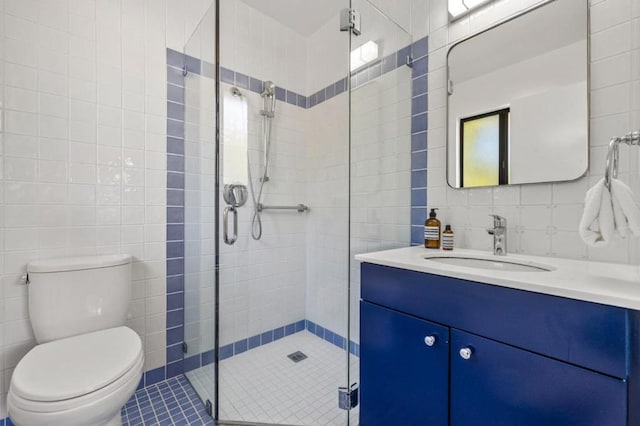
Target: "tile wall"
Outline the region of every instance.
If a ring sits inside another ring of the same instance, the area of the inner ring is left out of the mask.
[[[268,212],[263,215],[265,234],[258,243],[249,236],[251,203],[240,209],[240,239],[232,248],[221,243],[221,342],[225,357],[262,344],[262,333],[305,318],[317,321],[324,338],[344,340],[347,308],[346,285],[347,228],[348,170],[346,161],[348,157],[348,99],[344,96],[348,35],[337,30],[337,16],[331,20],[332,34],[338,34],[345,49],[326,72],[336,78],[320,80],[296,93],[296,80],[276,80],[278,102],[275,124],[270,182],[265,187],[265,204],[293,204],[303,202],[312,208],[309,214]],[[383,231],[380,238],[372,240],[363,234],[362,238],[367,248],[406,245],[409,240],[409,176],[410,71],[404,64],[410,48],[396,52],[394,48],[411,42],[406,32],[404,38],[396,36],[385,46],[385,59],[354,74],[351,85],[363,89],[360,105],[364,112],[362,143],[373,130],[364,128],[383,113],[389,115],[377,127],[384,139],[374,143],[386,170],[382,183],[383,189],[391,196],[397,188],[407,188],[403,198],[393,197],[392,205],[375,197],[368,209],[370,228],[377,226]],[[271,67],[270,63],[254,64],[255,70],[249,73],[241,56],[236,51],[221,65],[222,92],[233,86],[240,88],[249,105],[250,156],[254,167],[262,164],[260,99],[257,95],[262,87],[261,69]],[[213,321],[202,321],[203,314],[213,310],[200,305],[200,318],[190,315],[198,310],[190,306],[185,331],[190,348],[199,348],[202,354],[188,350],[188,370],[211,361],[212,341],[204,343],[213,333]],[[301,37],[240,2],[224,6],[232,8],[227,13],[239,13],[263,28],[255,32],[274,32],[277,40],[281,31],[286,37]],[[376,160],[366,153],[372,146],[362,146],[359,152],[365,156],[355,162],[363,173],[360,186],[366,186],[366,175],[377,175]],[[255,39],[249,52],[267,62],[275,59],[260,53],[272,49],[273,40],[267,38],[259,44]],[[279,61],[291,59],[293,68],[299,65],[296,47],[285,51]],[[197,339],[189,331],[191,321],[208,324]],[[226,37],[232,37],[236,30],[228,21],[222,40],[224,57]],[[310,45],[326,35],[327,28],[323,28],[304,42]],[[383,218],[376,218],[375,199],[382,205]],[[191,282],[187,278],[185,303],[189,306]],[[385,37],[385,32],[373,25],[378,30],[377,37]],[[200,78],[194,87],[202,87],[204,79]],[[207,101],[195,99],[195,103],[201,106]],[[188,47],[201,43],[190,40]],[[202,288],[192,295],[203,295]],[[187,100],[186,111],[192,107]],[[186,92],[189,97],[188,76]]]
[[[355,254],[408,246],[410,239],[410,223],[412,150],[411,145],[412,86],[411,75],[414,69],[403,64],[403,53],[398,56],[400,64],[398,68],[363,86],[358,86],[351,94],[352,111],[351,146],[351,231],[350,252],[351,260]],[[351,261],[351,338],[359,343],[360,262]]]
[[[35,344],[28,319],[26,288],[17,283],[28,261],[36,258],[122,252],[134,255],[134,291],[129,324],[144,338],[147,371],[166,364],[166,230],[166,46],[183,49],[186,34],[190,34],[210,2],[198,0],[94,0],[1,0],[0,6],[0,169],[2,178],[0,189],[0,274],[2,282],[0,289],[0,419],[6,415],[5,397],[13,369],[21,357]]]
[[[447,187],[445,174],[446,52],[451,44],[471,34],[490,26],[495,22],[539,1],[535,0],[495,1],[453,24],[447,22],[447,0],[431,0],[429,8],[428,138],[427,207],[440,207],[440,220],[453,226],[457,246],[490,250],[491,240],[484,229],[490,224],[489,213],[497,213],[508,218],[510,251],[526,254],[629,263],[636,263],[640,260],[637,242],[633,240],[622,240],[604,249],[588,249],[579,238],[577,228],[582,212],[584,196],[588,188],[601,178],[605,164],[606,146],[610,138],[640,128],[640,3],[636,0],[590,0],[591,28],[590,40],[591,70],[590,168],[585,177],[569,183],[537,184],[485,189],[455,190]],[[623,148],[620,178],[630,183],[635,192],[640,190],[638,183],[639,165],[637,147],[630,150]]]

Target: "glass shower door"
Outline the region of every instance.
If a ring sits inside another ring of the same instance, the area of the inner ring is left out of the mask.
[[[384,2],[381,9],[368,0],[351,0],[352,8],[358,13],[361,23],[359,34],[351,33],[350,96],[350,261],[350,383],[360,383],[359,370],[360,342],[360,263],[353,258],[356,254],[409,246],[411,242],[411,200],[412,184],[426,193],[426,146],[416,142],[426,139],[426,128],[412,127],[412,107],[423,107],[426,111],[426,95],[413,96],[412,87],[421,87],[412,78],[426,81],[426,40],[416,41],[413,48],[409,27],[410,11],[407,2]],[[350,424],[358,425],[358,407],[351,411]],[[411,179],[412,169],[416,170],[418,176],[425,175],[424,184]],[[415,161],[412,165],[412,155],[419,159],[424,155],[424,161]],[[423,214],[423,208],[414,213]],[[389,392],[398,390],[380,390]]]
[[[357,253],[410,244],[411,70],[406,64],[411,40],[402,23],[409,10],[382,11],[365,0],[302,3],[292,10],[290,1],[232,0],[212,5],[183,50],[188,71],[181,81],[184,93],[184,200],[171,200],[184,205],[184,367],[187,377],[220,424],[232,422],[301,425],[358,425],[358,409],[345,410],[338,407],[338,390],[358,382],[359,338],[359,266],[352,258]],[[341,31],[341,12],[351,7],[356,11],[362,24],[357,32]],[[216,26],[216,6],[220,6],[219,35]]]
[[[221,422],[303,425],[347,424],[347,411],[338,408],[338,388],[347,385],[348,336],[349,176],[349,109],[348,76],[349,34],[340,30],[340,12],[349,2],[307,2],[241,0],[221,3],[220,53],[221,157],[219,208],[219,376],[218,414]]]
[[[216,280],[215,219],[216,141],[216,35],[216,9],[214,3],[206,12],[184,47],[183,58],[186,72],[172,74],[170,82],[182,82],[182,94],[180,84],[171,87],[170,97],[182,98],[184,106],[184,137],[182,151],[184,158],[184,194],[182,198],[168,197],[168,202],[183,206],[183,230],[167,228],[167,239],[173,239],[175,235],[183,237],[184,262],[184,282],[175,281],[174,286],[184,285],[183,354],[183,365],[186,376],[210,412],[214,413],[216,383],[215,360],[215,321],[216,303],[215,284]],[[176,338],[168,335],[167,340]]]

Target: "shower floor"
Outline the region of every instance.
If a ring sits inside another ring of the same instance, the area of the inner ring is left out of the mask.
[[[220,369],[220,387],[222,391],[220,406],[220,419],[237,421],[294,425],[346,425],[346,411],[338,409],[338,386],[346,386],[346,352],[306,331],[303,331],[222,361]],[[214,368],[211,364],[186,374],[191,383],[202,399],[214,401]],[[358,358],[351,356],[352,382],[357,382]],[[303,352],[308,358],[296,363],[286,356],[297,351]],[[358,412],[358,408],[351,411],[351,425],[357,425]]]

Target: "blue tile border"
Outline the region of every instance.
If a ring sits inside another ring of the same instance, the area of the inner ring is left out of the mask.
[[[346,91],[348,87],[348,82],[350,77],[352,88],[357,88],[383,75],[411,62],[412,53],[426,52],[426,36],[425,38],[388,55],[370,64],[364,66],[350,73],[349,77],[342,78],[308,96],[277,86],[276,91],[276,99],[305,109],[314,107]],[[184,70],[208,77],[213,78],[213,73],[204,73],[205,69],[214,67],[214,65],[206,62],[201,63],[198,59],[167,48],[168,64],[172,71],[168,77],[168,86],[177,84],[184,86],[182,74],[175,74]],[[233,70],[225,67],[220,66],[220,77],[222,82],[259,94],[262,92],[264,81]],[[170,103],[183,101],[184,95],[177,93],[170,93],[168,88],[168,99]],[[417,67],[423,67],[426,58],[426,54],[417,57]],[[178,107],[171,105],[171,114],[175,115]]]
[[[428,36],[413,42],[410,50],[412,58],[412,86],[411,127],[411,245],[424,245],[424,222],[426,218],[428,197],[427,196],[427,185],[428,105]]]
[[[339,334],[321,326],[309,320],[305,320],[305,329],[310,332],[328,342],[344,350],[348,350],[353,356],[360,357],[360,345],[354,341],[349,340],[347,348],[347,339]]]
[[[206,68],[206,63],[198,59],[167,48],[167,143],[166,210],[167,214],[166,235],[166,360],[165,366],[144,373],[142,386],[148,386],[183,373],[185,363],[183,357],[184,321],[184,251],[185,185],[184,129],[185,123],[185,80],[184,71],[199,74]]]
[[[323,327],[309,320],[302,320],[285,325],[220,347],[220,361],[224,360],[278,340],[291,335],[305,330],[343,350],[349,350],[350,353],[358,357],[360,353],[360,345],[354,341],[350,341],[347,347],[347,339],[343,336],[329,329]],[[188,372],[205,366],[214,362],[214,350],[210,350],[203,353],[189,357],[184,360],[184,372]]]

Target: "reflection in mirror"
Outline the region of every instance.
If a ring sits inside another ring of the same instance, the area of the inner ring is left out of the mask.
[[[460,167],[462,187],[469,187],[490,186],[508,183],[508,169],[506,160],[508,156],[508,132],[509,108],[502,110],[460,119],[460,138],[461,160]]]
[[[447,176],[449,185],[456,188],[573,180],[583,175],[588,165],[588,101],[587,2],[580,0],[554,0],[453,46],[448,53],[449,88],[447,130]]]

